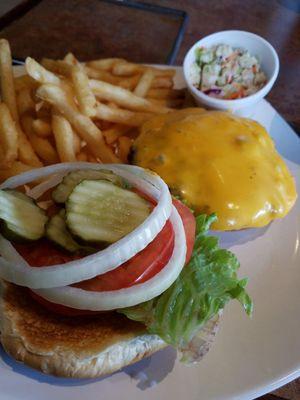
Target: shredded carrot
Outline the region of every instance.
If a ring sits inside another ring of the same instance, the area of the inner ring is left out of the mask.
[[[238,92],[235,92],[226,97],[227,99],[231,99],[231,100],[239,98],[238,97]]]
[[[228,96],[225,98],[230,99],[231,99],[231,100],[240,98],[244,97],[244,91],[242,87],[241,89],[236,92],[232,93]]]

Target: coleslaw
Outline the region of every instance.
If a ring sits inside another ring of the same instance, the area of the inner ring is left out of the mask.
[[[207,48],[205,47],[199,47],[196,51],[196,60],[194,64],[192,73],[195,86],[204,93],[212,97],[226,99],[234,99],[243,98],[253,94],[262,88],[267,82],[267,78],[265,74],[261,69],[258,59],[246,50],[241,48],[234,48],[228,45],[222,44]]]

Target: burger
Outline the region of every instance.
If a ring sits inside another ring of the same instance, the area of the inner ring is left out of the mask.
[[[190,108],[154,117],[143,125],[141,133],[134,143],[131,156],[132,163],[156,172],[163,178],[170,188],[171,192],[197,213],[216,213],[219,219],[213,223],[213,230],[235,230],[265,226],[275,219],[284,217],[295,203],[297,197],[295,183],[285,163],[278,153],[271,138],[263,127],[255,121],[235,116],[227,112],[217,111],[209,111],[198,108]]]
[[[216,215],[201,213],[198,206],[196,214],[183,202],[172,196],[166,183],[156,174],[138,166],[82,163],[56,164],[27,172],[9,179],[0,186],[0,276],[1,280],[0,321],[1,342],[5,350],[17,360],[46,373],[67,377],[90,378],[113,372],[170,344],[178,349],[184,362],[197,361],[205,354],[215,334],[220,315],[226,304],[233,299],[237,299],[248,314],[252,312],[252,302],[245,289],[247,280],[237,278],[238,261],[232,252],[220,248],[217,239],[208,233],[210,226],[217,223]],[[177,159],[179,171],[187,165],[181,157]],[[183,192],[182,175],[178,173],[178,188]],[[138,138],[137,150],[142,143]]]

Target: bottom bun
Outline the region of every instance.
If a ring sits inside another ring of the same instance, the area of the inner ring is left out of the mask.
[[[97,315],[77,316],[62,316],[49,311],[32,299],[27,289],[0,280],[0,339],[5,351],[17,360],[45,373],[61,377],[80,378],[93,378],[112,373],[126,366],[142,359],[167,346],[167,345],[159,336],[148,334],[144,325],[130,320],[117,312],[105,312]],[[191,362],[195,360],[199,361],[208,351],[213,341],[218,328],[219,315],[204,326],[188,349],[185,349],[186,360]]]
[[[84,378],[92,378],[111,373],[152,354],[168,345],[159,336],[147,334],[144,326],[128,319],[120,314],[113,312],[90,316],[77,316],[68,317],[55,314],[45,309],[33,300],[26,289],[2,281],[1,287],[0,308],[0,338],[5,351],[17,360],[45,373],[61,377]]]

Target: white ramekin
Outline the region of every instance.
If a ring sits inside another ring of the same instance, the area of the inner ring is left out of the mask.
[[[238,115],[243,116],[251,116],[259,102],[269,93],[278,75],[279,69],[279,59],[275,50],[271,44],[261,37],[252,33],[244,31],[231,30],[229,31],[223,31],[212,34],[201,39],[192,46],[186,55],[184,60],[183,67],[184,76],[188,89],[196,101],[198,105],[212,109],[225,110],[229,110]],[[193,85],[191,76],[192,66],[195,61],[196,49],[202,46],[206,47],[210,47],[219,44],[226,44],[235,47],[243,48],[248,50],[250,54],[257,57],[261,66],[267,77],[267,84],[257,92],[251,95],[241,99],[230,100],[213,98],[205,94],[199,90]]]

